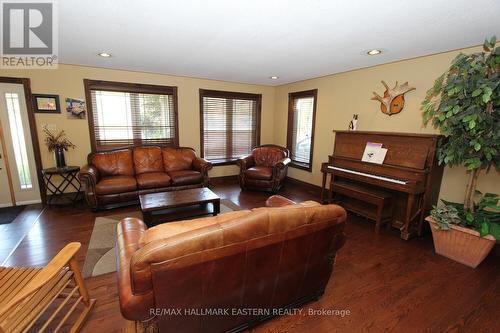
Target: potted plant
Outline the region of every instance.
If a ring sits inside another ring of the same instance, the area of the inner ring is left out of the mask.
[[[443,200],[443,205],[434,208],[426,219],[431,226],[434,242],[435,252],[466,265],[475,268],[483,261],[492,249],[496,242],[496,240],[500,240],[500,218],[498,202],[498,195],[490,193],[483,194],[477,191],[476,194],[479,198],[476,204],[474,213],[466,212],[462,203],[454,203]]]
[[[445,136],[438,146],[437,154],[439,162],[449,166],[465,165],[469,175],[463,205],[443,201],[443,207],[435,207],[427,221],[431,224],[436,252],[476,268],[493,247],[495,240],[500,240],[500,229],[498,217],[498,195],[489,194],[476,198],[477,179],[482,171],[500,167],[500,117],[499,113],[500,97],[500,47],[496,46],[496,37],[484,41],[483,52],[466,55],[461,53],[453,60],[449,69],[435,81],[433,87],[428,90],[422,105],[424,125],[430,122]],[[473,239],[488,245],[478,246],[473,244]],[[482,237],[489,234],[494,237]],[[476,258],[468,258],[474,254]]]
[[[45,144],[47,145],[49,152],[54,151],[55,155],[56,164],[57,168],[62,168],[66,167],[64,152],[70,148],[74,149],[76,146],[67,138],[64,130],[59,131],[59,133],[55,135],[44,125],[43,130],[46,136],[45,139]]]

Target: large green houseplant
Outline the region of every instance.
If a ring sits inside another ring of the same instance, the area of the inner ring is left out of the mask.
[[[444,139],[440,141],[437,152],[439,163],[451,166],[465,165],[469,175],[463,205],[443,201],[445,207],[435,207],[431,214],[436,227],[447,231],[449,223],[477,230],[481,236],[490,234],[500,241],[500,228],[498,216],[498,195],[488,193],[478,199],[477,180],[482,171],[500,167],[500,117],[499,113],[500,97],[500,46],[496,46],[496,37],[484,41],[483,51],[467,55],[461,53],[453,60],[449,69],[436,80],[432,88],[428,90],[422,105],[424,125],[430,123],[444,135]]]

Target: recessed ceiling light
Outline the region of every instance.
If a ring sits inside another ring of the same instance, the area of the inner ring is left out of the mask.
[[[382,53],[382,51],[377,49],[375,49],[368,51],[367,54],[370,55],[377,55]]]
[[[99,56],[107,58],[111,57],[111,54],[110,54],[106,52],[105,52],[98,53]]]
[[[275,80],[279,79],[279,77],[277,76],[270,76],[270,79]]]

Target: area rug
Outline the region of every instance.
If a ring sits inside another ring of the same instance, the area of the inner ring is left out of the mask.
[[[142,212],[140,210],[132,212],[101,217],[96,218],[84,264],[82,273],[85,278],[104,274],[116,271],[115,243],[116,241],[116,227],[120,220],[127,217],[134,217],[142,219]],[[221,213],[234,211],[240,209],[237,205],[228,200],[222,199],[220,207]],[[198,215],[196,218],[203,217]]]
[[[14,206],[10,207],[0,208],[0,225],[3,224],[8,224],[15,220],[19,214],[23,211],[26,206]]]

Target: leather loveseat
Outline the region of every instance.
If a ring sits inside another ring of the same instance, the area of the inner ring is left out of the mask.
[[[90,208],[94,210],[119,206],[137,202],[139,194],[160,192],[208,186],[209,181],[208,170],[212,169],[212,164],[204,159],[197,157],[193,149],[182,147],[177,148],[154,146],[137,146],[131,148],[92,153],[87,156],[88,164],[81,169],[79,176],[80,180],[85,184],[85,198]]]
[[[238,177],[240,186],[243,190],[248,189],[258,189],[271,191],[277,193],[282,186],[287,173],[288,164],[291,162],[288,149],[280,146],[268,144],[256,147],[252,151],[250,155],[238,159],[237,163],[241,169]]]
[[[337,251],[345,242],[344,232],[346,211],[338,205],[324,205],[311,201],[298,204],[279,196],[272,196],[266,203],[267,207],[225,213],[217,216],[162,224],[149,229],[141,220],[134,218],[125,218],[117,226],[118,287],[121,312],[127,320],[136,321],[137,332],[218,332],[243,330],[279,313],[279,309],[298,306],[306,302],[317,299],[322,295],[331,276]]]

